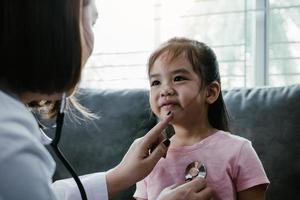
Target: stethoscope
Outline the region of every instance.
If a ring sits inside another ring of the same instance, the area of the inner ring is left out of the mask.
[[[192,180],[197,177],[206,178],[207,174],[207,171],[205,166],[204,163],[202,163],[198,161],[193,161],[186,167],[185,174],[185,181],[187,182]]]
[[[192,180],[197,177],[206,178],[207,174],[207,170],[205,164],[199,161],[194,161],[187,165],[187,166],[185,170],[185,181],[187,182]],[[175,133],[174,127],[173,126],[169,124],[163,132],[164,137],[170,139]]]
[[[57,156],[66,168],[71,175],[75,181],[79,189],[82,200],[87,200],[87,196],[84,188],[83,185],[74,169],[70,163],[65,157],[58,146],[61,136],[62,129],[63,125],[65,112],[66,102],[66,94],[64,93],[63,92],[62,99],[60,102],[59,109],[59,111],[56,118],[56,125],[51,128],[55,128],[55,132],[54,139],[52,139],[46,135],[47,134],[43,131],[50,128],[45,126],[35,117],[37,122],[38,122],[39,127],[42,134],[42,142],[51,146]]]

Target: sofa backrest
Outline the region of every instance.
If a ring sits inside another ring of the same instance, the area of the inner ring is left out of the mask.
[[[275,200],[284,199],[300,199],[300,194],[299,190],[300,186],[299,182],[300,174],[300,85],[294,85],[283,87],[244,89],[237,89],[226,91],[224,97],[228,110],[232,118],[231,123],[231,132],[249,139],[263,163],[265,170],[271,183],[267,192],[267,199]]]
[[[229,113],[231,117],[231,129],[232,133],[242,136],[251,140],[254,147],[261,159],[271,183],[268,189],[267,195],[267,199],[297,199],[300,195],[298,191],[300,187],[299,183],[300,173],[300,85],[294,85],[285,87],[240,89],[227,90],[223,92],[225,102]],[[101,118],[87,122],[81,121],[79,125],[71,118],[66,118],[65,122],[61,144],[61,148],[79,174],[83,174],[108,170],[120,162],[133,140],[143,135],[156,124],[156,120],[150,113],[147,90],[104,90],[82,89],[78,96],[79,102]],[[67,171],[66,171],[58,160],[57,169],[54,179],[70,177]],[[113,199],[132,199],[132,196],[135,186],[117,196]]]

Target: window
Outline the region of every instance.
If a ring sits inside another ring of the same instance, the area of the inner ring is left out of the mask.
[[[145,1],[135,0],[96,0],[100,16],[94,28],[95,36],[95,49],[85,68],[81,87],[104,88],[149,88],[146,71],[146,65],[149,54],[160,44],[173,36],[186,36],[206,43],[213,48],[218,57],[223,88],[248,87],[268,85],[277,86],[300,83],[300,25],[299,21],[300,15],[300,0],[183,0],[149,0]]]

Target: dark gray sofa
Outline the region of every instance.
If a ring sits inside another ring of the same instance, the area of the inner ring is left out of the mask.
[[[223,92],[225,101],[231,118],[231,129],[232,133],[245,137],[251,140],[264,166],[271,183],[268,189],[267,195],[267,199],[276,200],[300,199],[300,85],[286,86],[288,87],[266,88],[238,89],[229,90]],[[151,116],[148,103],[148,92],[145,90],[102,90],[82,89],[78,97],[81,103],[99,116],[99,119],[87,122],[80,121],[80,124],[75,122],[73,118],[66,118],[64,127],[62,140],[60,145],[67,158],[70,160],[79,174],[83,174],[108,170],[114,166],[119,162],[133,140],[145,134],[149,129],[155,125],[156,121],[155,117]],[[71,177],[58,160],[56,173],[54,179]],[[114,198],[123,200],[132,199],[132,195],[134,190],[134,186]]]

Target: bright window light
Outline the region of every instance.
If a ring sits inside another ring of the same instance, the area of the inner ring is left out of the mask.
[[[146,66],[149,55],[158,45],[175,36],[184,36],[204,42],[212,47],[218,57],[223,88],[244,87],[249,87],[266,85],[277,86],[300,83],[300,26],[299,22],[300,14],[300,0],[232,0],[229,4],[227,0],[106,0],[96,0],[99,14],[99,18],[94,27],[95,43],[93,54],[88,61],[84,70],[81,87],[109,89],[140,88],[149,88],[146,70]]]

